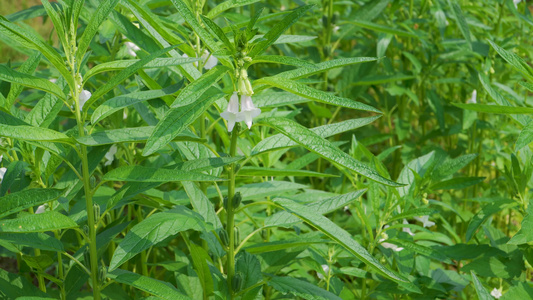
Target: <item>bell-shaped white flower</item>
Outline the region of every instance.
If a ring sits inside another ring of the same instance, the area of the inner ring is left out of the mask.
[[[407,227],[403,227],[402,230],[402,231],[407,233],[412,236],[416,235],[413,233],[412,233],[411,229]],[[404,218],[402,224],[409,224],[409,222],[405,219]]]
[[[1,183],[5,174],[7,170],[7,168],[3,167],[1,167],[0,170],[0,183]],[[0,155],[0,162],[2,161],[3,157],[3,155]]]
[[[253,118],[254,118],[260,115],[261,111],[260,109],[255,107],[252,101],[252,100],[251,96],[247,95],[241,95],[241,111],[238,115],[237,121],[244,121],[250,130],[253,122]]]
[[[515,6],[515,8],[518,8],[518,4],[522,1],[520,0],[513,0],[513,2]]]
[[[330,270],[329,265],[325,264],[320,266],[322,267],[322,268],[325,274],[328,275]],[[325,280],[325,276],[319,272],[317,272],[317,277],[322,280]]]
[[[225,119],[227,121],[228,131],[232,133],[235,123],[239,121],[238,119],[239,115],[239,102],[238,93],[234,92],[230,99],[229,103],[227,107],[226,111],[225,111],[221,113],[221,117]]]
[[[205,50],[203,55],[201,57],[205,63],[204,64],[204,68],[207,70],[209,70],[213,68],[217,65],[218,61],[218,60],[215,56],[211,55],[209,51]]]
[[[425,215],[427,216],[418,217],[414,217],[416,220],[423,223],[423,227],[431,227],[435,225],[435,223],[431,221],[429,221],[429,216]]]
[[[89,100],[92,95],[88,90],[82,90],[82,91],[79,96],[79,105],[80,111],[82,110],[85,103]]]
[[[491,294],[495,299],[499,299],[502,295],[502,291],[499,289],[494,288],[491,292]]]
[[[131,42],[125,42],[124,44],[126,47],[127,52],[130,56],[135,57],[137,56],[136,51],[139,51],[140,49],[137,45]]]

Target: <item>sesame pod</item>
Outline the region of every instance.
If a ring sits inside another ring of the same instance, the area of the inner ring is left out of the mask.
[[[233,209],[234,209],[238,208],[242,200],[242,196],[240,192],[238,192],[234,195],[233,200]]]
[[[96,180],[95,176],[91,176],[90,179],[90,184],[91,188],[95,188],[96,186]]]
[[[105,267],[100,267],[99,270],[99,282],[105,282],[107,274],[107,271]]]
[[[237,248],[239,246],[240,242],[240,232],[238,228],[239,227],[234,227],[234,247]]]
[[[222,246],[227,247],[229,246],[229,240],[228,235],[225,229],[221,229],[219,233],[219,236],[222,243]]]
[[[243,281],[242,277],[241,272],[237,272],[234,276],[232,280],[232,289],[234,293],[237,292],[238,292],[242,289]]]
[[[335,12],[332,17],[332,24],[336,24],[339,19],[340,15],[339,12]]]
[[[93,204],[94,215],[95,223],[97,224],[99,223],[100,215],[101,217],[101,212],[100,205],[99,205],[95,203],[96,204]]]
[[[226,195],[223,199],[223,206],[226,211],[228,208],[228,198]]]

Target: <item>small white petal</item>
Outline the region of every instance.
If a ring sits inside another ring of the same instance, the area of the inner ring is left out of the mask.
[[[7,170],[7,168],[3,167],[1,168],[0,169],[0,182],[2,181],[5,174]]]
[[[57,81],[57,79],[56,78],[52,78],[48,80],[51,82],[54,83],[58,82]]]
[[[494,298],[498,299],[502,296],[502,292],[498,289],[494,288],[491,292],[491,294]]]
[[[130,56],[136,57],[138,55],[135,52],[141,49],[135,44],[131,42],[125,42],[125,44],[127,51]]]
[[[477,103],[477,90],[473,90],[472,95],[472,96],[469,100],[468,99],[466,103],[471,103],[473,104]]]
[[[423,227],[431,227],[435,225],[435,223],[431,221],[429,221],[429,216],[425,215],[427,216],[418,217],[414,217],[414,219],[418,221],[423,223]]]
[[[111,165],[114,160],[114,156],[117,152],[118,149],[116,145],[112,145],[109,150],[105,155],[105,157],[107,160],[104,164],[104,166],[108,166]]]
[[[239,112],[239,100],[237,92],[234,92],[230,98],[226,111],[225,111],[221,113],[221,117],[225,119],[227,121],[228,125],[228,131],[232,133],[234,126],[237,121]]]
[[[254,105],[251,97],[247,95],[241,95],[241,111],[238,115],[237,117],[237,121],[245,121],[245,122],[249,129],[251,128],[253,122],[253,118],[254,118],[260,115],[261,111],[260,109],[255,107],[255,105]]]
[[[80,93],[79,98],[79,103],[80,111],[81,111],[85,103],[89,100],[92,95],[89,91],[85,90],[84,90]]]
[[[413,233],[412,233],[411,229],[407,227],[403,227],[402,230],[402,231],[407,233],[412,236],[416,235]],[[407,220],[405,219],[404,218],[402,223],[405,224],[409,224]]]
[[[45,212],[47,206],[49,205],[45,204],[42,204],[44,205],[40,205],[35,212],[35,214],[40,214]]]

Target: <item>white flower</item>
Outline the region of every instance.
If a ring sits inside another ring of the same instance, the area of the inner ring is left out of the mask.
[[[322,268],[325,274],[329,274],[329,269],[330,271],[329,265],[323,264],[325,265],[321,265]],[[325,279],[324,275],[318,272],[317,271],[317,275],[319,279],[323,280]]]
[[[39,214],[44,213],[48,205],[46,203],[44,204],[39,206],[35,212],[35,214]]]
[[[204,68],[207,70],[209,70],[216,66],[218,62],[218,60],[215,56],[211,55],[209,51],[205,50],[203,55],[201,57],[204,61]]]
[[[412,233],[411,229],[407,227],[403,227],[402,230],[404,232],[408,233],[409,235],[413,236],[416,234]],[[404,218],[402,223],[405,224],[409,224],[409,222],[405,219]]]
[[[431,227],[435,225],[435,223],[431,221],[429,221],[429,216],[425,215],[427,216],[418,217],[414,217],[414,219],[418,221],[423,223],[423,227]]]
[[[230,98],[226,111],[225,111],[221,113],[221,117],[225,119],[227,121],[228,131],[232,133],[235,123],[239,121],[238,119],[239,115],[239,100],[237,92],[234,92],[232,96]]]
[[[104,166],[110,166],[114,159],[114,155],[117,153],[117,149],[118,150],[116,145],[112,145],[109,150],[105,155],[105,157],[107,160],[104,164]]]
[[[340,27],[336,25],[332,28],[333,33],[337,33],[339,31]]]
[[[513,2],[515,6],[515,8],[517,8],[519,3],[522,1],[520,0],[513,0]]]
[[[82,91],[79,96],[79,105],[80,111],[82,110],[85,103],[89,100],[92,95],[88,90],[82,90]]]
[[[5,174],[7,170],[7,168],[3,167],[1,168],[0,169],[0,183],[1,183]]]
[[[245,121],[245,122],[249,129],[251,128],[252,124],[253,118],[257,117],[261,113],[260,109],[255,107],[252,101],[252,100],[251,96],[245,95],[241,95],[241,111],[237,116],[237,121]]]
[[[475,90],[473,90],[471,99],[467,100],[466,104],[467,103],[471,103],[473,104],[477,103],[477,91]]]
[[[125,42],[124,44],[126,47],[127,52],[130,56],[135,57],[137,56],[136,51],[139,51],[140,49],[137,45],[131,42]]]
[[[502,295],[502,293],[500,289],[498,289],[494,288],[491,292],[491,294],[494,298],[499,299]]]
[[[392,249],[394,251],[398,252],[403,250],[405,248],[401,247],[398,247],[397,245],[385,242],[384,243],[385,239],[380,239],[379,241],[384,248]]]
[[[57,81],[57,79],[56,78],[52,78],[48,80],[51,82],[54,83],[58,82]]]

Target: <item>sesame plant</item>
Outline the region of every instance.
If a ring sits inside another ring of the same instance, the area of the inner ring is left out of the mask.
[[[42,0],[40,4],[0,17],[0,49],[10,48],[16,57],[4,57],[0,63],[0,299],[476,299],[532,299],[532,233],[533,204],[529,206],[533,171],[532,128],[533,50],[529,38],[533,24],[529,1],[497,0],[376,0],[369,1],[201,0]],[[39,35],[27,21],[38,20],[51,31],[48,36]]]

